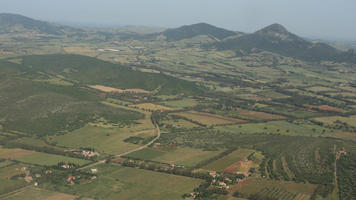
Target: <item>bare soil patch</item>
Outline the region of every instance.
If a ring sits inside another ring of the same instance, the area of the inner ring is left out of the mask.
[[[0,146],[0,158],[11,159],[15,159],[28,155],[35,153],[35,151],[33,151],[21,149],[15,148],[17,149],[2,149]]]
[[[269,119],[284,119],[285,117],[278,115],[271,114],[262,112],[250,111],[241,109],[237,109],[238,112],[242,114],[249,115],[256,118]]]
[[[312,107],[320,110],[329,111],[339,112],[343,112],[343,110],[339,108],[334,107],[326,105],[322,105],[318,106],[314,106]]]
[[[137,88],[131,89],[119,89],[105,86],[99,85],[91,85],[88,87],[95,89],[105,92],[110,93],[141,93],[148,94],[151,92],[141,89],[135,89]]]
[[[235,163],[234,163],[228,167],[223,170],[225,172],[234,173],[243,174],[247,177],[249,175],[249,171],[252,166],[253,166],[253,162],[251,161],[239,161]]]

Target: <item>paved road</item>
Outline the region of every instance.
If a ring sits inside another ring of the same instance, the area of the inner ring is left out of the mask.
[[[114,156],[116,158],[127,155],[129,154],[143,149],[146,148],[160,138],[161,134],[159,127],[156,123],[154,125],[156,126],[157,134],[157,136],[152,140],[148,143],[144,145],[134,149],[118,154]],[[108,159],[104,159],[83,167],[82,168],[78,168],[78,170],[95,166],[99,164],[102,164],[106,162],[107,160]]]

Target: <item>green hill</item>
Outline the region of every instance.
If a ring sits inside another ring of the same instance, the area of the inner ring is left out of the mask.
[[[120,88],[139,88],[147,90],[154,90],[158,88],[160,94],[176,94],[180,93],[191,94],[195,94],[202,91],[192,83],[162,74],[147,73],[131,70],[130,68],[102,61],[91,57],[76,55],[38,55],[13,58],[6,60],[0,60],[0,124],[5,130],[12,131],[18,131],[39,136],[58,134],[73,130],[83,126],[88,122],[93,121],[99,118],[103,118],[114,123],[130,123],[131,120],[142,118],[142,114],[136,112],[120,109],[113,109],[100,103],[101,99],[94,93],[82,86],[90,84],[98,84]],[[45,81],[55,77],[61,77],[68,82],[73,84],[68,85],[54,84]]]
[[[333,60],[346,60],[351,61],[355,58],[349,57],[344,53],[324,43],[313,43],[305,40],[290,32],[282,26],[278,24],[273,24],[254,33],[235,38],[224,40],[224,41],[215,43],[214,46],[219,50],[245,50],[258,49],[273,52],[278,54],[308,61]]]
[[[138,88],[151,91],[161,87],[159,94],[177,94],[181,93],[188,94],[195,94],[202,91],[193,83],[175,78],[164,74],[148,73],[133,70],[128,67],[110,63],[94,58],[80,55],[58,54],[54,54],[52,55],[38,55],[22,57],[23,65],[27,71],[32,72],[30,73],[43,72],[49,74],[58,74],[63,76],[70,80],[81,84],[88,85],[98,84],[122,89],[133,88]]]
[[[179,40],[192,38],[196,36],[203,35],[207,35],[220,40],[230,36],[232,36],[236,34],[235,32],[220,28],[204,23],[197,23],[199,24],[188,25],[177,28],[171,29],[169,29],[161,33],[165,36],[168,41],[179,41]]]
[[[36,31],[40,33],[51,34],[56,34],[54,35],[63,34],[63,26],[61,26],[37,20],[32,19],[21,15],[13,14],[2,13],[1,15],[0,13],[0,32],[5,33],[3,32],[24,31]]]
[[[1,96],[0,101],[0,124],[5,131],[19,131],[27,134],[39,136],[51,135],[64,133],[82,127],[88,122],[94,121],[101,117],[113,123],[130,123],[131,120],[139,119],[143,117],[140,113],[121,109],[114,109],[99,103],[99,99],[95,96],[87,91],[78,87],[57,86],[44,83],[30,81],[19,78],[12,78],[0,77],[0,92]]]

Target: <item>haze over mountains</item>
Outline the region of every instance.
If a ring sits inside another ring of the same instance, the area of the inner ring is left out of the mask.
[[[185,39],[190,39],[202,35],[209,36],[214,42],[201,45],[206,48],[215,48],[221,51],[226,50],[232,50],[237,52],[237,54],[250,52],[252,50],[260,50],[273,52],[281,55],[309,61],[319,61],[326,60],[356,63],[356,57],[353,51],[343,52],[325,43],[319,42],[317,43],[308,41],[290,32],[280,24],[273,24],[250,34],[239,32],[235,32],[204,23],[197,23],[199,24],[187,25],[172,29],[168,29],[160,33],[148,34],[131,33],[131,35],[123,34],[121,38],[142,40],[153,39],[162,36],[168,41],[179,41]],[[80,31],[84,31],[79,28],[74,28],[50,23],[32,19],[27,17],[15,14],[0,14],[0,23],[1,33],[32,32],[34,31],[38,33],[45,34],[58,35],[65,34],[69,32]],[[100,33],[110,38],[110,34],[102,32]]]

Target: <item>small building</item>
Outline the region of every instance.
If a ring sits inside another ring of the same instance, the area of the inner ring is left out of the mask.
[[[25,176],[24,180],[29,183],[30,182],[34,179],[30,176]]]
[[[210,171],[209,174],[211,177],[215,178],[217,176],[216,171]]]
[[[225,182],[221,181],[220,182],[219,180],[218,185],[222,187],[226,187],[227,186]]]
[[[68,176],[67,181],[68,183],[69,181],[72,185],[73,179],[74,181],[76,177],[74,176]]]
[[[69,169],[70,167],[71,166],[67,164],[63,164],[62,167],[62,168]]]

